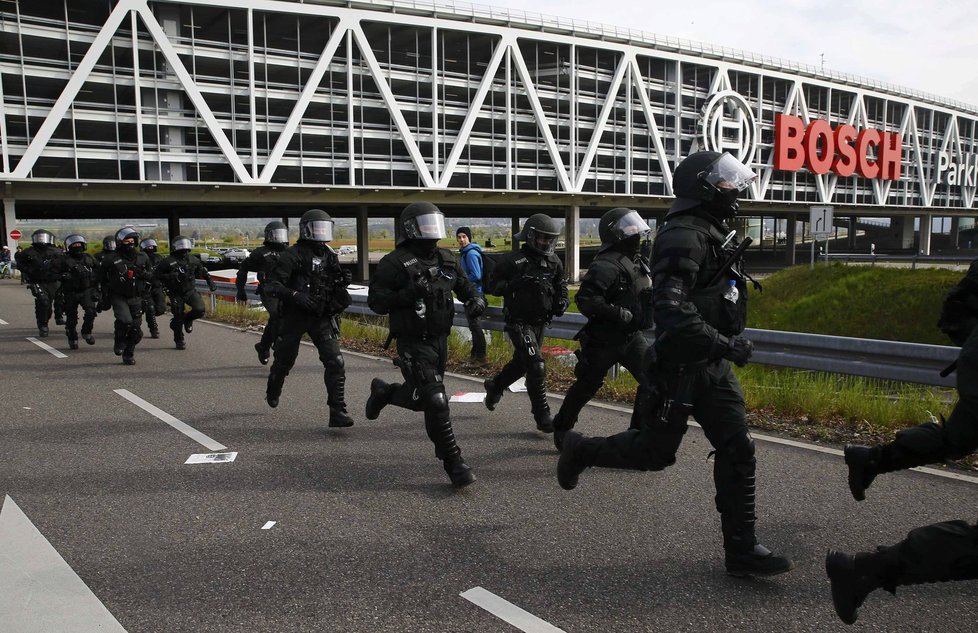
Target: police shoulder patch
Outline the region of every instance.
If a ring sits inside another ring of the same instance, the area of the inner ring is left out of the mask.
[[[528,261],[526,257],[523,257],[514,261],[515,264],[520,264],[525,263]]]
[[[408,267],[412,266],[418,262],[417,258],[413,258],[411,259],[403,262],[403,266],[407,268]]]

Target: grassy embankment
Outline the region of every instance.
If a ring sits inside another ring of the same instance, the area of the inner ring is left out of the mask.
[[[764,280],[764,293],[751,293],[750,327],[938,344],[948,344],[935,326],[943,295],[962,275],[948,270],[908,270],[831,265],[818,267],[813,271],[804,266],[784,270]],[[930,413],[949,412],[951,394],[948,390],[808,371],[776,369],[753,365],[735,370],[744,387],[753,427],[838,442],[856,438],[867,442],[889,437],[894,430],[926,420]],[[382,355],[381,345],[386,337],[385,318],[350,316],[343,319],[344,346]],[[454,334],[450,343],[450,365],[455,371],[488,376],[508,360],[512,350],[502,334],[494,333],[488,352],[490,363],[485,369],[467,365],[468,344]],[[636,382],[626,371],[606,382],[599,398],[630,403]],[[225,303],[214,317],[244,326],[258,325],[265,315]],[[573,381],[573,367],[551,360],[548,364],[548,388],[558,393]],[[545,344],[575,349],[573,341],[547,340]]]

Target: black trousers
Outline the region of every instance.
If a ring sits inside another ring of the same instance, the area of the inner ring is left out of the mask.
[[[81,330],[81,335],[87,335],[92,333],[94,321],[97,314],[97,307],[93,296],[94,290],[90,288],[84,290],[64,292],[66,321],[65,329],[68,340],[78,340],[77,324],[78,320],[78,308],[81,307],[83,311],[83,320]]]
[[[31,285],[31,290],[34,295],[35,303],[35,314],[38,327],[46,327],[51,318],[55,299],[57,298],[60,288],[60,282],[45,282]]]
[[[485,357],[487,348],[487,343],[484,330],[482,326],[480,317],[472,317],[467,319],[472,338],[472,345],[471,356],[474,358],[481,358]]]
[[[911,530],[905,539],[889,548],[882,548],[884,556],[894,561],[890,577],[885,579],[885,586],[891,590],[897,585],[902,585],[959,580],[978,580],[978,525],[959,520],[932,524]]]
[[[545,324],[535,325],[511,322],[506,324],[506,332],[514,348],[513,358],[492,379],[497,388],[504,390],[521,377],[526,376],[527,393],[531,401],[531,410],[536,414],[545,412],[549,414],[549,406],[546,396],[545,371],[545,361],[540,346],[543,340]]]
[[[281,301],[277,298],[263,293],[261,296],[261,301],[267,312],[268,320],[261,337],[259,343],[263,349],[270,350],[281,332],[282,313],[281,308]]]
[[[142,322],[143,318],[142,305],[142,296],[128,298],[120,295],[111,295],[110,301],[115,319],[114,334],[116,342],[121,342],[124,346],[123,356],[132,356],[135,347],[142,338]]]
[[[203,300],[200,294],[196,290],[186,294],[170,294],[170,306],[172,314],[170,325],[175,341],[183,340],[184,336],[184,327],[186,323],[191,323],[205,314],[205,310]]]
[[[286,377],[290,372],[296,360],[303,335],[308,334],[317,349],[320,361],[324,368],[324,383],[327,393],[327,403],[330,408],[345,411],[345,366],[338,339],[339,333],[334,327],[333,320],[328,316],[320,316],[292,308],[283,315],[278,341],[274,343],[274,355],[268,382],[268,393],[274,395],[280,393]]]

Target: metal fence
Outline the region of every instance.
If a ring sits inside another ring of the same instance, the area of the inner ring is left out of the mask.
[[[821,335],[748,328],[744,334],[752,340],[755,346],[752,362],[772,366],[801,369],[939,386],[954,387],[954,376],[943,378],[938,373],[957,358],[959,351],[957,347]],[[555,318],[546,331],[547,336],[559,339],[572,339],[587,321],[580,313],[566,313],[563,317]],[[346,311],[353,314],[376,315],[366,304],[366,288],[362,286],[351,286],[352,305]],[[488,307],[482,322],[485,329],[500,331],[504,329],[502,310],[496,307]],[[235,284],[226,282],[216,282],[217,291],[211,295],[211,306],[215,308],[218,296],[235,297]],[[468,327],[461,303],[456,303],[455,326]],[[205,293],[209,292],[203,281],[198,281],[198,289]]]

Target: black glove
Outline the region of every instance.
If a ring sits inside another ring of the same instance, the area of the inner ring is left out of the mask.
[[[100,312],[107,311],[111,309],[111,302],[109,296],[106,294],[101,296],[98,305],[98,311]]]
[[[477,296],[468,300],[465,304],[465,312],[467,317],[471,319],[479,317],[484,313],[486,306],[485,299],[481,296]]]
[[[294,291],[291,297],[292,302],[299,307],[311,312],[315,311],[317,307],[316,303],[310,295],[306,292]]]
[[[714,342],[711,351],[711,358],[716,359],[724,358],[730,361],[740,367],[745,367],[752,354],[754,346],[750,340],[741,336],[728,337],[718,334]]]
[[[570,303],[568,298],[561,298],[557,303],[554,310],[554,315],[557,317],[563,316],[568,308]]]
[[[246,292],[244,288],[241,288],[237,290],[236,296],[236,300],[240,302],[247,302],[247,297]]]
[[[208,287],[211,292],[215,292],[217,289],[216,283],[209,279],[207,281]]]
[[[345,287],[349,286],[353,279],[352,272],[346,269],[342,269],[342,274],[339,280],[339,285]]]
[[[633,319],[633,315],[631,311],[623,307],[618,307],[618,321],[622,324],[628,325]]]

